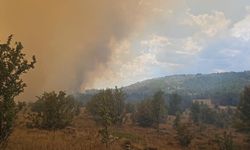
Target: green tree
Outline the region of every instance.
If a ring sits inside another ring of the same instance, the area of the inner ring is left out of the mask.
[[[108,147],[110,139],[110,134],[109,127],[113,125],[121,125],[124,114],[125,108],[124,98],[124,94],[121,89],[118,89],[117,86],[114,90],[110,89],[102,90],[97,94],[93,96],[90,102],[88,102],[87,106],[87,110],[91,113],[97,123],[99,123],[102,127],[99,132],[102,137],[101,141],[106,144],[106,147]]]
[[[250,110],[249,112],[250,108],[250,86],[246,86],[244,89],[244,90],[241,95],[240,100],[238,107],[238,112],[237,116],[239,119],[239,125],[237,125],[237,127],[239,130],[244,132],[250,135]]]
[[[190,130],[191,125],[189,124],[179,124],[176,129],[177,133],[177,140],[179,141],[180,145],[184,147],[185,148],[187,148],[191,143],[194,137],[193,133],[191,133],[191,128]]]
[[[135,119],[139,126],[146,127],[150,127],[152,126],[154,122],[154,118],[152,112],[152,101],[150,100],[144,100],[138,104],[136,109],[135,118]]]
[[[169,112],[168,110],[169,115],[176,115],[177,112],[181,112],[180,106],[182,101],[181,97],[176,93],[172,94],[171,93],[169,100],[169,109],[168,107]]]
[[[124,118],[125,112],[125,95],[123,91],[121,90],[123,89],[118,89],[116,86],[114,90],[113,89],[114,105],[114,120],[115,118],[114,122],[115,124],[120,125],[122,124],[122,119]]]
[[[152,107],[151,106],[152,110],[152,113],[155,126],[156,124],[157,132],[159,132],[159,127],[160,123],[164,118],[166,114],[166,110],[164,98],[164,92],[160,91],[159,91],[155,93],[153,97],[152,104],[151,103]]]
[[[235,146],[233,140],[233,136],[231,132],[227,133],[229,132],[225,132],[224,131],[223,136],[216,135],[215,137],[215,141],[219,148],[219,150],[234,150],[235,148]]]
[[[67,96],[65,92],[61,91],[57,94],[56,92],[51,92],[49,93],[45,92],[42,96],[38,97],[38,99],[33,105],[31,109],[33,113],[31,113],[29,117],[30,123],[29,121],[28,126],[32,127],[36,127],[51,130],[60,129],[65,127],[71,123],[74,116],[78,114],[79,114],[79,103],[75,101],[74,97],[69,95]]]
[[[23,51],[23,47],[21,43],[22,42],[15,42],[15,44],[12,44],[12,36],[11,34],[8,38],[7,42],[3,44],[0,44],[0,146],[3,146],[4,144],[11,132],[16,113],[15,110],[15,105],[14,98],[24,91],[24,88],[26,85],[21,78],[22,75],[32,68],[34,68],[34,65],[36,61],[35,56],[32,57],[32,61],[30,63],[27,59],[26,61],[25,54],[21,51]]]
[[[191,107],[191,117],[194,123],[198,124],[200,121],[200,105],[197,103],[193,103]]]
[[[180,126],[181,117],[181,113],[177,112],[176,114],[176,118],[175,118],[173,126],[174,128],[178,128],[179,124]]]
[[[135,111],[135,105],[133,103],[129,103],[129,102],[125,104],[125,109],[126,113],[134,113]]]
[[[219,126],[218,118],[219,120],[219,112],[217,112],[214,110],[210,108],[206,105],[197,103],[193,103],[191,107],[191,117],[194,123],[198,124],[200,123],[211,124],[215,124],[216,126],[217,122]],[[222,119],[221,117],[220,119]]]

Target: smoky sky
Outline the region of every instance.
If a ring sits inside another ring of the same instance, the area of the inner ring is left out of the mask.
[[[146,11],[151,6],[147,5],[141,6],[142,0],[90,0],[66,0],[62,1],[56,0],[0,0],[0,16],[1,20],[0,27],[0,42],[4,42],[9,34],[14,34],[14,41],[21,41],[24,46],[24,52],[27,53],[27,59],[34,54],[37,58],[37,63],[34,70],[31,70],[28,74],[24,75],[24,79],[28,86],[20,98],[29,100],[44,91],[59,90],[65,90],[71,92],[83,90],[85,85],[91,85],[95,79],[102,75],[101,69],[99,71],[100,66],[105,67],[112,54],[112,50],[110,47],[110,40],[113,39],[119,41],[129,37],[136,29],[137,32],[152,15]]]

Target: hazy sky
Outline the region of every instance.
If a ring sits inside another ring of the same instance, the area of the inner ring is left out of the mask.
[[[29,57],[34,53],[38,61],[36,68],[24,76],[28,86],[21,98],[32,99],[43,91],[58,90],[66,90],[70,92],[81,91],[88,88],[101,88],[128,85],[135,82],[150,78],[174,74],[191,73],[205,73],[231,71],[242,71],[250,69],[250,0],[148,0],[0,0],[0,42],[6,41],[8,34],[14,34],[14,40],[22,42]]]

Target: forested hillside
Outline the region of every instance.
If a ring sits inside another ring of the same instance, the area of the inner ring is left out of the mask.
[[[180,95],[184,101],[189,101],[195,98],[210,98],[216,103],[223,105],[235,105],[239,101],[239,97],[241,92],[246,85],[250,85],[250,71],[243,72],[234,72],[220,73],[206,74],[184,75],[177,75],[169,76],[142,81],[123,88],[123,89],[126,94],[126,100],[131,102],[138,101],[142,100],[153,95],[154,92],[161,90],[166,94],[166,98],[169,94],[176,93]],[[85,101],[89,99],[97,90],[89,90],[82,94],[77,94],[78,99]]]

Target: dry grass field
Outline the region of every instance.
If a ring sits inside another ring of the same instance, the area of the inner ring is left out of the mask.
[[[99,128],[96,124],[86,112],[82,111],[79,116],[75,118],[71,126],[66,128],[66,129],[54,131],[50,131],[35,129],[30,129],[26,127],[23,113],[19,113],[16,125],[8,143],[7,150],[103,150],[107,149],[114,150],[126,150],[125,145],[130,146],[130,149],[139,150],[181,150],[183,149],[176,138],[177,135],[175,130],[172,128],[171,121],[165,124],[161,124],[161,129],[159,135],[154,128],[145,128],[139,127],[135,125],[128,124],[121,127],[112,129],[112,134],[114,138],[109,148],[106,148],[105,145],[100,142],[100,137],[98,133],[98,128]],[[214,141],[215,134],[221,135],[224,131],[223,129],[219,129],[211,126],[207,126],[202,129],[198,129],[193,127],[194,134],[194,138],[191,144],[187,149],[194,150],[215,150],[219,149],[217,145]],[[237,145],[238,149],[244,150],[248,150],[250,149],[249,145],[246,144],[244,135],[237,133],[232,130],[235,145]]]

